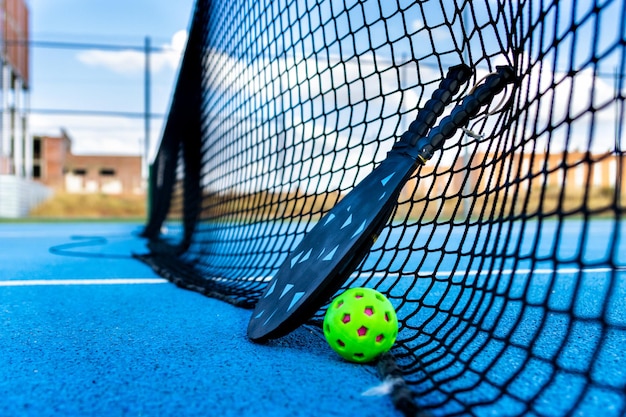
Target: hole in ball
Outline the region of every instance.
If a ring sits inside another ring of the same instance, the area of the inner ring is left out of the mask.
[[[364,311],[365,315],[370,316],[372,316],[374,313],[373,307],[369,306],[371,307],[366,307]]]
[[[361,336],[361,337],[366,335],[368,330],[367,327],[363,326],[361,326],[357,331],[358,335]]]
[[[351,319],[350,314],[344,314],[343,319],[342,317],[342,322],[345,323],[349,323]]]

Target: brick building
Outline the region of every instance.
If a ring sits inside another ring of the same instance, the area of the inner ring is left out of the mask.
[[[0,54],[0,175],[10,175],[18,178],[29,179],[31,175],[30,171],[32,154],[28,124],[27,104],[29,99],[29,10],[25,0],[0,0],[0,41],[5,42]]]
[[[28,2],[24,0],[0,0],[0,68],[0,218],[15,218],[27,215],[31,208],[47,198],[51,191],[46,187],[32,180],[32,138],[29,131],[28,106],[30,93],[29,68],[29,11]]]
[[[76,155],[71,152],[71,140],[67,132],[62,131],[60,136],[35,136],[33,143],[33,178],[55,190],[70,193],[96,193],[124,195],[144,193],[141,174],[142,164],[141,156],[111,155]]]

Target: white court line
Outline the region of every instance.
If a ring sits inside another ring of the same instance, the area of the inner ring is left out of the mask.
[[[612,272],[611,268],[602,267],[604,268],[569,268],[547,269],[519,269],[515,270],[511,269],[499,270],[496,269],[492,270],[487,269],[479,271],[474,270],[466,271],[456,271],[453,276],[473,275],[471,276],[492,274],[493,275],[499,274],[506,275],[517,275],[524,274],[541,275],[562,274],[592,273],[601,273]],[[436,276],[450,276],[451,272],[437,272]]]
[[[539,275],[593,273],[608,273],[612,271],[621,272],[625,272],[626,270],[619,267],[615,269],[604,267],[598,267],[596,268],[569,268],[547,269],[505,269],[501,270],[495,269],[491,270],[487,268],[483,270],[458,270],[454,272],[450,271],[419,271],[416,273],[398,273],[388,274],[379,272],[374,274],[374,278],[381,278],[390,277],[394,278],[403,277],[415,277],[417,273],[417,278],[426,278],[430,276],[434,276],[440,278],[450,277],[469,276],[502,275],[531,275],[535,276]],[[350,277],[358,277],[354,275]]]
[[[124,285],[147,284],[165,284],[170,282],[162,278],[123,278],[121,279],[62,279],[40,280],[18,280],[0,281],[0,287],[52,286],[89,285]],[[442,277],[457,276],[474,276],[491,274],[510,275],[528,274],[537,275],[562,274],[591,273],[604,273],[611,272],[612,268],[587,268],[583,269],[573,268],[565,268],[561,269],[534,269],[536,270],[524,269],[515,270],[509,269],[500,271],[496,270],[492,271],[487,270],[479,271],[475,270],[465,271],[442,271],[418,272],[418,278],[430,276]],[[380,278],[414,277],[415,275],[411,273],[403,274],[392,274],[376,273],[373,277]],[[238,278],[243,281],[269,281],[272,276],[265,276],[261,277],[256,277]],[[212,280],[224,280],[229,281],[229,278],[213,277]],[[619,267],[616,272],[625,272]],[[350,278],[357,278],[353,276]]]
[[[15,287],[38,286],[59,286],[82,285],[123,285],[146,284],[162,284],[169,283],[168,280],[160,278],[127,278],[123,279],[63,279],[41,280],[22,280],[0,281],[0,287]]]
[[[366,275],[365,278],[389,278],[393,279],[402,278],[422,278],[435,277],[439,278],[467,276],[506,275],[530,275],[537,276],[541,275],[591,273],[608,273],[614,270],[610,267],[596,267],[594,268],[583,268],[533,269],[506,269],[500,270],[496,269],[492,270],[487,269],[481,270],[458,270],[454,272],[450,271],[423,271],[400,273],[392,273],[378,272],[374,273],[372,277]],[[256,276],[238,277],[232,278],[220,276],[214,276],[206,278],[212,281],[244,281],[267,282],[271,280],[272,276]],[[626,269],[619,267],[614,271],[622,273],[626,271]],[[349,278],[354,279],[359,278],[358,274],[352,273]]]
[[[84,240],[105,238],[108,239],[136,239],[141,240],[141,238],[134,236],[131,231],[126,234],[123,232],[116,234],[111,234],[111,231],[102,229],[101,231],[95,230],[90,230],[82,235],[78,233],[70,233],[66,230],[38,231],[0,231],[0,238],[61,238],[70,239],[76,235],[81,239],[71,240],[72,243]]]

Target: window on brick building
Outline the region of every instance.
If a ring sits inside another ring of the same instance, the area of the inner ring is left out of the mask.
[[[41,159],[41,139],[39,138],[35,138],[33,141],[33,159],[38,160],[36,159]]]

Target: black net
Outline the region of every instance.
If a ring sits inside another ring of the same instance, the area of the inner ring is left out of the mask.
[[[152,169],[150,218],[145,233],[151,240],[152,253],[143,258],[176,284],[252,308],[271,278],[308,229],[381,162],[451,66],[464,62],[475,70],[469,89],[498,65],[511,65],[520,80],[444,146],[429,163],[417,169],[401,193],[392,216],[369,253],[343,287],[368,286],[383,292],[396,307],[400,324],[398,340],[391,352],[399,368],[384,362],[385,376],[396,388],[397,405],[409,415],[414,405],[434,415],[624,415],[626,411],[626,158],[624,140],[626,45],[626,2],[622,0],[411,1],[395,0],[198,0],[193,17],[189,41],[158,154]],[[324,308],[310,322],[319,324]]]

